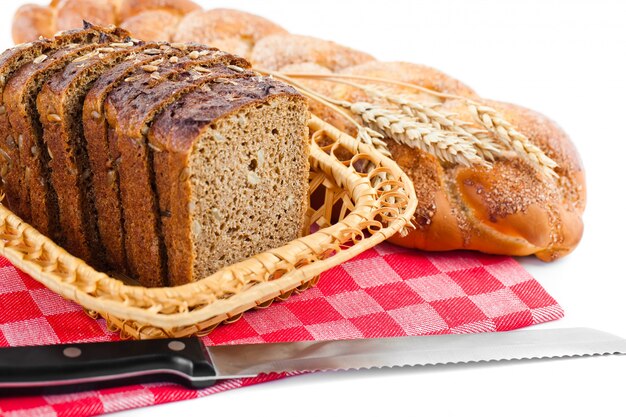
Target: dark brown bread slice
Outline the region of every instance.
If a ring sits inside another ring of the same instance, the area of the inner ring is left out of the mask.
[[[121,209],[119,202],[119,192],[116,180],[112,178],[111,166],[113,162],[109,156],[109,148],[107,135],[108,127],[104,113],[104,102],[110,90],[120,83],[139,67],[162,59],[164,60],[183,52],[164,45],[153,43],[143,52],[130,54],[125,60],[114,67],[106,71],[93,83],[84,100],[82,115],[83,130],[92,178],[92,190],[97,218],[97,228],[101,243],[110,269],[124,275],[128,274],[126,263],[126,256],[122,238]]]
[[[90,254],[82,259],[99,269],[106,267],[106,257],[100,242],[96,221],[97,217],[92,189],[92,176],[83,134],[82,111],[85,96],[97,78],[108,69],[116,65],[133,53],[140,52],[148,46],[130,41],[123,43],[114,43],[98,48],[68,64],[64,69],[48,79],[37,98],[37,106],[43,131],[43,140],[50,154],[51,182],[58,199],[60,225],[64,235],[66,249],[73,253]]]
[[[11,133],[10,123],[3,98],[3,89],[12,75],[24,65],[31,62],[35,59],[44,59],[55,51],[69,44],[83,42],[85,31],[92,31],[96,30],[113,32],[117,30],[94,27],[87,24],[83,30],[75,30],[64,32],[51,39],[42,39],[32,42],[21,44],[7,50],[0,55],[0,172],[2,176],[3,188],[6,195],[4,203],[26,221],[30,221],[30,209],[28,187],[22,184],[24,177],[24,171],[19,161],[19,152],[17,146],[17,139]]]
[[[83,110],[83,122],[84,132],[90,163],[90,167],[93,174],[93,190],[95,201],[99,234],[108,260],[112,270],[125,275],[129,275],[124,242],[124,231],[122,211],[118,182],[117,167],[119,156],[116,146],[110,147],[109,142],[109,127],[104,112],[104,104],[109,92],[130,77],[144,65],[159,66],[166,62],[176,64],[182,56],[194,50],[199,51],[206,49],[203,45],[177,45],[173,47],[167,44],[158,44],[158,47],[148,49],[128,59],[106,72],[95,82],[85,98]]]
[[[166,284],[166,265],[165,250],[160,234],[160,221],[158,211],[158,199],[155,195],[154,179],[151,164],[152,153],[146,145],[146,135],[151,121],[161,110],[184,94],[215,78],[236,77],[241,75],[242,68],[236,64],[245,65],[241,58],[212,50],[215,59],[206,56],[207,65],[189,62],[194,68],[188,71],[175,69],[168,73],[148,72],[138,74],[131,80],[110,93],[106,102],[106,114],[109,125],[115,127],[114,139],[110,140],[110,144],[116,143],[120,154],[119,175],[122,207],[124,211],[125,243],[130,271],[144,286],[161,286]],[[228,63],[232,68],[223,65],[212,67],[215,63]]]
[[[43,233],[55,239],[59,239],[58,230],[58,208],[55,194],[49,183],[50,177],[48,164],[49,160],[49,155],[42,141],[42,129],[36,109],[36,98],[45,81],[74,59],[91,51],[100,45],[92,42],[101,40],[100,33],[91,31],[83,33],[84,44],[72,44],[56,51],[49,57],[24,65],[9,80],[4,91],[4,101],[6,105],[13,136],[17,138],[20,163],[24,170],[22,201],[29,201],[31,211],[30,222]]]
[[[151,148],[160,150],[154,153],[154,167],[168,261],[170,285],[180,285],[206,277],[218,269],[259,252],[282,245],[298,237],[303,227],[308,200],[308,138],[307,129],[308,113],[306,100],[291,87],[266,77],[252,77],[211,83],[186,95],[160,113],[154,122],[148,135]]]
[[[17,139],[11,133],[10,123],[3,98],[3,94],[0,94],[0,150],[2,166],[0,170],[5,196],[4,204],[26,221],[30,223],[30,207],[27,200],[23,202],[24,189],[22,185],[23,177],[23,171],[19,162],[19,153],[17,145]],[[0,92],[4,90],[7,81],[12,75],[16,71],[24,65],[39,57],[50,53],[55,48],[55,41],[45,39],[34,42],[18,45],[4,52],[0,57]]]
[[[42,233],[55,240],[59,239],[58,214],[58,207],[55,194],[49,185],[49,171],[47,165],[50,156],[42,142],[42,129],[36,109],[36,97],[42,85],[49,76],[62,68],[72,59],[81,54],[91,51],[95,45],[76,45],[63,48],[54,53],[43,62],[34,62],[24,66],[9,80],[4,91],[4,98],[11,126],[12,135],[17,139],[20,165],[23,170],[21,201],[30,205],[30,223]]]

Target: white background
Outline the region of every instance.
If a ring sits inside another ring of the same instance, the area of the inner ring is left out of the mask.
[[[404,60],[434,66],[464,81],[484,97],[517,103],[541,111],[556,120],[573,138],[583,158],[588,177],[588,206],[585,216],[585,235],[579,247],[571,256],[548,265],[530,258],[519,260],[564,307],[566,318],[540,327],[594,327],[626,336],[626,255],[623,244],[626,237],[625,179],[626,159],[626,1],[476,1],[328,1],[205,1],[199,1],[206,7],[236,7],[268,17],[293,32],[327,38],[371,53],[381,60]],[[296,377],[219,394],[207,398],[128,412],[130,416],[211,415],[337,416],[442,415],[526,416],[531,415],[626,415],[623,384],[626,373],[626,356],[516,363],[327,373]],[[10,19],[19,2],[3,0],[0,9],[0,47],[10,47]]]

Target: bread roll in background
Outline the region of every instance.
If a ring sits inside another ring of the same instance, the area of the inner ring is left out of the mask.
[[[83,27],[83,21],[87,21],[93,24],[102,25],[116,24],[117,20],[115,3],[108,0],[61,0],[56,7],[56,31],[61,31]]]
[[[261,39],[274,34],[287,34],[286,30],[274,23],[260,16],[232,9],[212,9],[204,11],[197,11],[186,15],[181,22],[173,39],[176,42],[192,41],[213,46],[217,43],[231,42],[236,44],[242,56],[248,57],[255,44]]]
[[[171,41],[177,29],[179,23],[181,19],[180,15],[176,14],[164,9],[155,9],[142,12],[135,15],[122,22],[120,26],[130,32],[135,38],[147,41]]]
[[[12,28],[12,35],[13,39],[16,44],[27,42],[34,40],[40,36],[51,37],[56,31],[53,25],[53,12],[51,8],[32,4],[26,4],[18,8],[14,16]]]
[[[330,41],[308,36],[289,34],[279,34],[265,37],[258,41],[252,51],[250,58],[254,66],[270,70],[276,70],[288,65],[308,62],[312,62],[325,67],[335,72],[344,68],[370,61],[374,61],[374,57],[366,53],[349,48]]]
[[[118,0],[119,5],[118,18],[120,22],[122,22],[136,15],[149,10],[157,10],[166,11],[174,15],[181,17],[186,14],[201,9],[199,5],[189,0]]]

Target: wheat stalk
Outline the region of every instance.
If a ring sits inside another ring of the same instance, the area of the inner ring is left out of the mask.
[[[417,118],[417,120],[423,123],[431,124],[434,128],[454,133],[474,145],[479,156],[488,161],[494,161],[496,156],[501,155],[503,150],[491,137],[486,130],[473,128],[470,123],[457,118],[455,114],[436,110],[441,104],[427,104],[416,101],[408,97],[390,92],[378,87],[375,88],[367,85],[359,84],[341,80],[340,82],[360,89],[375,97],[381,98],[398,107],[407,115]]]
[[[538,147],[531,142],[525,135],[518,131],[503,117],[495,109],[483,105],[465,97],[439,92],[417,85],[400,81],[376,77],[342,74],[318,74],[290,73],[289,76],[297,78],[311,78],[337,82],[347,79],[355,79],[386,84],[396,85],[409,88],[442,98],[460,100],[466,105],[476,121],[503,144],[514,151],[518,156],[529,163],[545,176],[554,178],[559,177],[554,170],[558,165],[555,161],[550,158]],[[491,136],[482,130],[463,125],[464,129],[476,138],[481,148],[494,146]],[[478,152],[484,153],[484,149]],[[487,158],[489,158],[488,154],[484,154]]]
[[[496,156],[502,155],[502,150],[490,136],[486,130],[471,128],[470,124],[457,118],[455,114],[437,111],[434,107],[396,95],[382,93],[381,97],[392,103],[396,104],[406,115],[413,116],[423,123],[430,124],[436,128],[453,133],[472,144],[475,148],[478,155],[482,158],[488,161],[494,161]],[[374,95],[374,89],[369,89]]]
[[[413,148],[417,148],[437,156],[441,160],[468,166],[473,164],[484,165],[485,161],[478,155],[475,148],[459,137],[431,126],[401,112],[394,111],[374,104],[363,102],[352,103],[348,102],[339,102],[341,106],[347,108],[362,120],[366,126],[388,137]]]
[[[392,157],[386,143],[382,139],[385,137],[377,131],[370,128],[361,126],[358,130],[357,135],[357,139],[362,142],[374,147],[382,154],[387,157],[391,158]]]
[[[467,100],[468,108],[475,120],[496,136],[501,142],[514,150],[517,154],[531,163],[535,168],[549,177],[557,178],[558,176],[553,169],[559,165],[555,161],[545,155],[543,151],[535,145],[524,135],[518,131],[494,109],[488,106],[482,105],[473,101]]]

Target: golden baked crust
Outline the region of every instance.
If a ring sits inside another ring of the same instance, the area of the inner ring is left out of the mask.
[[[144,41],[171,41],[177,29],[179,23],[181,19],[180,15],[176,14],[164,9],[156,9],[142,12],[135,15],[122,22],[120,26],[130,32],[134,38],[140,39]]]
[[[417,228],[406,237],[394,236],[392,242],[405,246],[428,250],[472,249],[488,253],[522,256],[533,254],[547,262],[566,255],[576,247],[582,237],[583,225],[581,216],[585,205],[585,181],[581,163],[574,146],[565,133],[553,122],[539,113],[514,105],[485,100],[486,104],[496,109],[522,133],[558,163],[556,180],[540,176],[533,167],[516,157],[504,158],[495,161],[492,168],[478,167],[444,167],[440,165],[436,185],[422,180],[428,169],[410,158],[419,152],[402,145],[392,146],[394,157],[413,179],[420,202],[415,216]],[[454,100],[443,106],[469,122],[471,118],[466,109]]]
[[[53,10],[48,7],[44,7],[33,4],[27,4],[20,7],[16,12],[13,19],[12,30],[13,41],[17,44],[34,40],[41,36],[50,37],[54,34],[55,30],[53,26]]]
[[[260,16],[232,9],[213,9],[190,13],[183,18],[173,39],[177,42],[193,41],[211,46],[216,42],[231,38],[240,39],[239,48],[247,43],[248,47],[243,56],[248,56],[252,48],[258,40],[269,35],[287,33],[284,29],[272,22]]]
[[[290,64],[312,62],[328,68],[333,71],[338,71],[344,68],[375,60],[372,56],[366,53],[349,48],[327,40],[306,36],[290,34],[267,36],[257,42],[252,51],[251,56],[253,66],[271,70],[276,70]]]
[[[404,62],[391,62],[371,61],[358,65],[349,67],[337,72],[343,75],[353,75],[389,79],[422,86],[439,92],[470,97],[477,97],[476,93],[469,87],[459,81],[436,69],[423,65]],[[342,100],[353,102],[364,101],[374,103],[385,104],[386,100],[373,97],[362,90],[348,85],[315,79],[298,79],[296,81],[317,92]],[[355,126],[335,112],[320,104],[311,103],[311,111],[330,123],[351,134],[356,134]],[[443,100],[435,96],[418,92],[414,89],[390,84],[385,86],[386,90],[402,96],[409,96],[418,101],[430,103],[442,103]],[[316,63],[307,62],[307,63],[288,65],[279,69],[283,73],[306,73],[321,74],[331,72],[328,68]],[[380,86],[378,82],[357,79],[348,80],[356,84]]]

